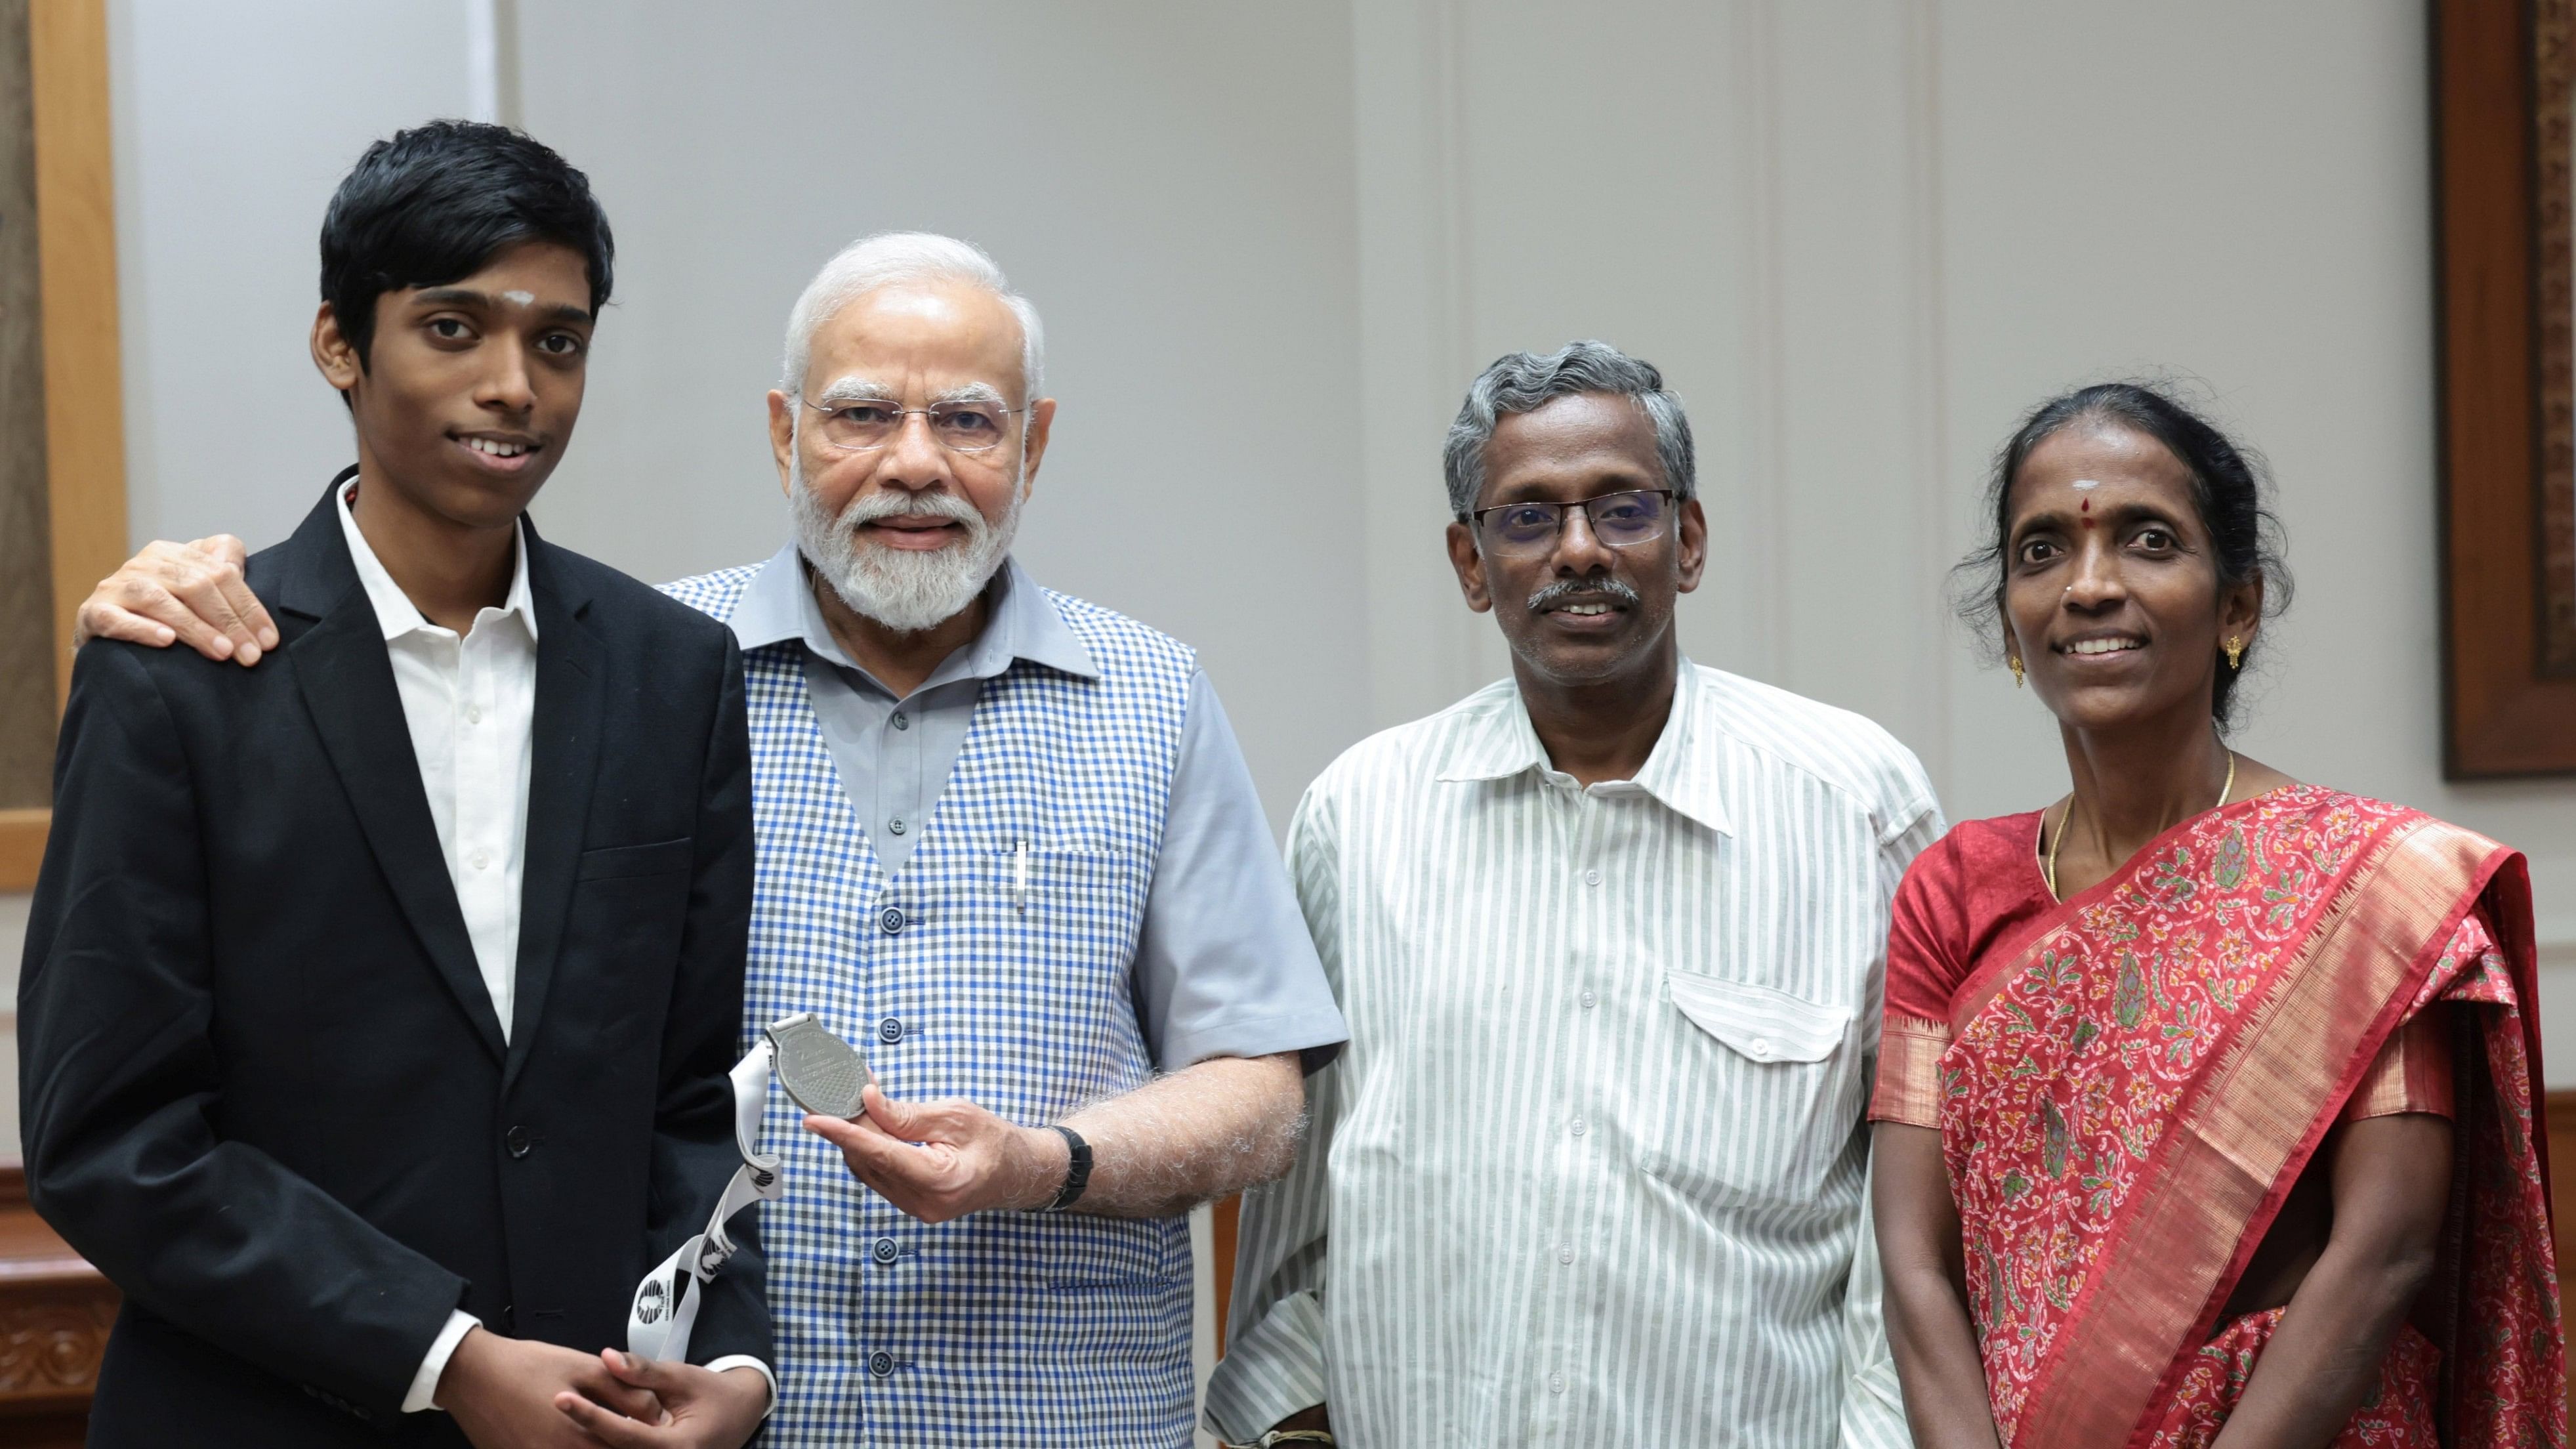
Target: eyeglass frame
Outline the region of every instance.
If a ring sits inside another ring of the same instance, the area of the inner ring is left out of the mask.
[[[1513,508],[1538,506],[1558,509],[1555,532],[1548,541],[1550,551],[1561,541],[1569,512],[1579,511],[1583,514],[1587,529],[1604,548],[1624,549],[1658,541],[1670,533],[1671,521],[1670,507],[1679,499],[1678,490],[1670,488],[1626,488],[1571,502],[1525,499],[1469,510],[1467,517],[1476,536],[1481,541],[1489,536],[1485,519],[1492,513]],[[1665,528],[1650,537],[1619,543],[1603,538],[1591,510],[1593,504],[1611,499],[1648,494],[1659,496],[1667,512],[1659,517]]]
[[[895,415],[896,420],[886,442],[862,446],[848,446],[823,438],[824,445],[845,453],[878,451],[892,444],[905,429],[904,419],[914,415],[931,418],[940,407],[974,407],[1000,413],[1006,417],[1019,415],[1024,418],[1032,409],[1026,405],[1016,408],[975,399],[953,399],[921,408],[902,408],[895,400],[878,398],[850,398],[831,406],[810,401],[800,391],[794,395],[800,405],[828,416],[847,407],[872,404],[882,406]],[[939,437],[934,427],[932,437],[944,450],[976,457],[998,450],[1007,434],[998,435],[994,444],[979,448],[959,448]]]

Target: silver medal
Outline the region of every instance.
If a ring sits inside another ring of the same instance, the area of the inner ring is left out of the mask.
[[[765,1031],[774,1051],[774,1068],[779,1082],[797,1106],[814,1115],[850,1119],[860,1115],[862,1091],[873,1079],[859,1052],[823,1026],[812,1013],[799,1013],[772,1023]]]

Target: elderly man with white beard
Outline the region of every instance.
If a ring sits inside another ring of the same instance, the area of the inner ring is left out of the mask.
[[[894,233],[859,241],[821,269],[791,313],[782,385],[768,395],[771,438],[796,537],[767,562],[680,581],[666,591],[730,623],[743,649],[753,748],[758,873],[746,987],[745,1045],[767,1021],[805,1011],[864,1048],[876,1079],[856,1120],[801,1118],[773,1093],[766,1145],[788,1150],[787,1193],[762,1219],[782,1385],[768,1444],[1185,1446],[1193,1409],[1189,1207],[1286,1171],[1303,1109],[1302,1074],[1329,1062],[1346,1034],[1228,724],[1189,649],[1137,622],[1038,586],[1009,555],[1057,407],[1041,393],[1042,335],[1035,310],[980,250],[945,237]],[[238,584],[238,544],[154,545],[91,596],[84,631],[256,661],[265,618]]]

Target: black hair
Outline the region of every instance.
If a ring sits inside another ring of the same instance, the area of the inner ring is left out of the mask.
[[[372,143],[339,186],[326,212],[320,239],[321,293],[365,368],[374,329],[376,299],[386,291],[447,284],[476,272],[508,246],[530,241],[558,243],[582,256],[587,265],[592,313],[596,316],[612,290],[613,241],[608,223],[583,174],[545,145],[508,127],[468,121],[436,120]]]
[[[2138,380],[2085,385],[2034,407],[1997,455],[1985,497],[1991,537],[1954,570],[1953,602],[1960,617],[1992,647],[2001,650],[2009,543],[2011,486],[2030,454],[2049,437],[2078,422],[2114,423],[2156,439],[2185,467],[2199,520],[2211,538],[2220,594],[2258,577],[2264,584],[2263,614],[2278,615],[2291,601],[2292,580],[2284,560],[2285,536],[2270,505],[2268,472],[2259,454],[2239,446],[2168,388]],[[2229,667],[2222,659],[2215,676],[2211,713],[2222,729],[2229,723],[2236,689],[2246,666]]]

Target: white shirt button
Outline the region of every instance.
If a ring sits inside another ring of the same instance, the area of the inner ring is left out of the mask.
[[[478,704],[469,703],[464,712],[467,724],[480,724],[482,713]]]
[[[1548,1386],[1551,1393],[1560,1394],[1564,1392],[1564,1380],[1562,1374],[1552,1373],[1548,1379]]]
[[[1571,1131],[1574,1136],[1581,1137],[1587,1132],[1587,1124],[1584,1119],[1577,1117],[1571,1122]]]
[[[1570,1265],[1575,1259],[1575,1250],[1571,1244],[1560,1246],[1558,1253],[1558,1258],[1561,1264]]]
[[[1757,1059],[1768,1059],[1772,1054],[1772,1045],[1766,1037],[1755,1037],[1749,1044],[1750,1054]]]
[[[1594,992],[1587,990],[1580,995],[1580,1005],[1587,1010],[1595,1008],[1598,1003],[1598,998]]]
[[[1590,886],[1597,886],[1601,884],[1602,877],[1600,872],[1596,869],[1585,871],[1585,883]]]
[[[488,851],[477,849],[470,858],[470,863],[474,869],[479,870],[488,869],[490,862],[490,857]]]

